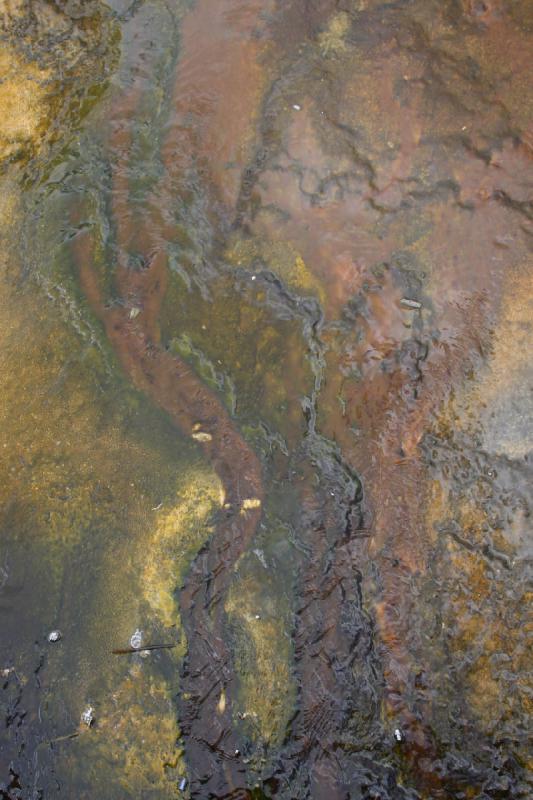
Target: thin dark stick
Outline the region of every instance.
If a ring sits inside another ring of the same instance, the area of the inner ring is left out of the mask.
[[[132,647],[120,649],[113,649],[111,654],[118,654],[120,655],[146,651],[150,651],[162,649],[168,649],[176,647],[176,643],[165,643],[163,644],[156,644],[148,645],[137,647]]]

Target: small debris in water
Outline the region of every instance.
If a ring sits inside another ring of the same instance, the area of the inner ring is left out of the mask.
[[[268,569],[268,565],[265,558],[264,552],[261,549],[257,548],[259,549],[254,549],[253,552],[257,557],[262,565],[265,569]]]
[[[403,740],[403,735],[400,729],[398,728],[394,730],[394,736],[397,742],[402,742]]]
[[[193,426],[192,432],[191,434],[192,438],[198,441],[203,442],[212,441],[212,435],[207,432],[202,430],[201,427],[202,427],[200,423],[195,423]]]
[[[170,649],[176,647],[176,643],[164,643],[162,644],[145,645],[137,648],[133,647],[114,649],[110,652],[113,654],[117,654],[120,655],[124,654],[139,653],[137,652],[143,653],[160,649]]]
[[[143,635],[142,631],[140,629],[136,629],[130,639],[130,644],[133,649],[137,650],[141,648]]]
[[[178,788],[180,792],[184,792],[187,787],[188,782],[186,777],[184,777],[179,781]]]
[[[80,735],[80,731],[74,731],[70,733],[56,738],[49,741],[49,744],[55,744],[64,741],[76,738]]]
[[[423,306],[420,302],[407,298],[402,298],[400,301],[401,305],[413,309],[419,309]]]
[[[300,111],[302,107],[298,104],[293,104],[292,108],[297,111]]]
[[[52,630],[48,635],[48,641],[51,643],[55,643],[59,641],[62,637],[61,631],[57,630]]]
[[[193,432],[191,437],[197,441],[203,442],[207,442],[212,440],[212,435],[207,432],[200,431],[196,432]]]
[[[83,712],[81,716],[81,722],[90,728],[94,723],[94,710],[92,706],[88,706]]]
[[[253,509],[259,508],[261,505],[261,500],[258,498],[246,498],[243,502],[241,508],[241,514],[248,510]]]

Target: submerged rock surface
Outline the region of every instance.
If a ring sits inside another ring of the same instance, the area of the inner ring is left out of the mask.
[[[529,70],[533,25],[528,2],[238,1],[42,2],[1,6],[0,102],[1,224],[0,415],[2,419],[0,593],[3,639],[0,711],[7,724],[0,740],[0,794],[14,797],[196,798],[223,797],[423,799],[528,798],[533,790],[530,742],[531,663],[528,577],[531,558],[532,118],[533,92]],[[128,653],[133,630],[156,650]],[[62,639],[51,646],[47,637],[56,628]],[[79,723],[89,707],[93,724]]]

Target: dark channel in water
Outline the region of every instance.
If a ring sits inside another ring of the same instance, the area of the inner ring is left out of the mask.
[[[8,2],[3,13],[6,76],[0,94],[13,123],[0,128],[5,190],[2,277],[5,457],[0,564],[0,611],[4,628],[0,797],[217,798],[529,798],[532,793],[528,598],[531,556],[531,351],[533,323],[531,9],[526,1],[198,0],[192,2],[43,3]],[[144,645],[176,644],[146,653],[126,653],[132,633]],[[19,92],[19,122],[9,92]],[[62,632],[58,643],[46,639],[55,626]]]

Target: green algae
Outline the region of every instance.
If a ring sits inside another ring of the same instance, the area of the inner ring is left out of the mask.
[[[218,288],[210,287],[213,294],[204,299],[199,291],[185,288],[182,280],[173,275],[165,297],[161,314],[162,340],[174,346],[181,341],[181,354],[195,364],[203,363],[205,375],[209,372],[218,376],[211,379],[228,409],[244,427],[256,423],[258,413],[269,428],[280,433],[285,438],[294,440],[295,432],[302,431],[300,399],[310,381],[310,371],[302,351],[302,334],[300,321],[274,319],[268,304],[265,290],[255,281],[238,290],[232,277],[222,275],[216,279]],[[291,374],[291,382],[287,381],[287,374]]]
[[[210,388],[220,394],[224,399],[224,405],[232,416],[236,413],[236,392],[232,381],[229,375],[223,373],[216,369],[213,363],[207,358],[203,352],[194,346],[189,335],[185,333],[169,341],[169,351],[175,353],[185,360],[192,364],[195,371]]]

